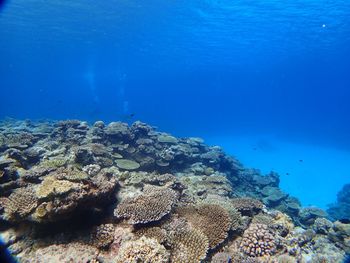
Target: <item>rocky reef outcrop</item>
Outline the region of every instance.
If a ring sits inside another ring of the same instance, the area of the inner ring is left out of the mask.
[[[335,221],[324,211],[316,207],[301,207],[300,201],[279,189],[279,175],[273,172],[263,176],[258,170],[245,168],[238,160],[225,154],[219,146],[207,146],[200,138],[177,138],[169,134],[158,131],[151,126],[138,121],[130,125],[120,122],[105,123],[99,121],[91,125],[80,120],[52,121],[21,121],[9,119],[0,122],[0,235],[13,255],[21,262],[155,262],[193,263],[199,262],[341,262],[350,251],[350,224],[345,221]],[[336,219],[333,212],[328,212]]]
[[[336,220],[346,220],[350,221],[350,184],[345,184],[342,189],[338,192],[337,197],[337,202],[333,204],[331,204],[327,210],[328,213],[330,217]]]

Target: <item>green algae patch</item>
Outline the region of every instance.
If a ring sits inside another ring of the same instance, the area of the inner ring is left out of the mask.
[[[140,166],[140,164],[132,160],[126,159],[119,159],[115,161],[117,162],[116,163],[119,168],[126,170],[135,170],[139,168]]]

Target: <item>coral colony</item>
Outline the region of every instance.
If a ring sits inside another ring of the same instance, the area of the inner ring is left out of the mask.
[[[275,173],[261,176],[260,171],[243,167],[238,160],[225,154],[218,146],[206,146],[200,138],[176,138],[166,133],[159,132],[145,123],[136,122],[130,126],[120,122],[113,122],[107,125],[100,120],[92,125],[78,120],[29,122],[8,119],[0,122],[0,194],[1,236],[6,245],[19,262],[111,262],[124,263],[151,262],[158,263],[167,262],[180,263],[203,262],[342,262],[350,251],[350,224],[341,220],[332,222],[326,212],[316,207],[302,207],[297,199],[279,189],[279,176]],[[340,213],[335,205],[332,214]],[[339,202],[345,201],[341,196]]]

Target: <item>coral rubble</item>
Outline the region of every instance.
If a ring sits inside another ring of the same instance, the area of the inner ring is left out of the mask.
[[[131,125],[120,122],[104,123],[100,121],[91,124],[77,120],[32,122],[8,119],[0,122],[0,236],[19,262],[156,262],[190,263],[204,262],[341,262],[350,251],[350,223],[345,218],[349,194],[347,185],[339,195],[337,203],[326,212],[316,207],[302,207],[297,199],[279,189],[279,175],[273,172],[264,176],[257,170],[244,168],[238,160],[225,154],[219,146],[208,146],[199,138],[177,138],[169,134],[156,131],[153,127],[138,121]]]

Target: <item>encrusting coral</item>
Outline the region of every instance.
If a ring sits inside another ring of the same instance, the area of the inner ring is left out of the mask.
[[[119,218],[127,218],[130,224],[138,224],[147,223],[159,220],[166,215],[169,214],[178,197],[178,195],[174,190],[167,188],[147,185],[144,190],[142,194],[133,198],[128,198],[123,201],[119,204],[114,212],[115,216]]]

